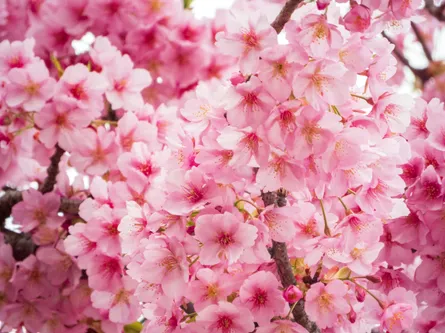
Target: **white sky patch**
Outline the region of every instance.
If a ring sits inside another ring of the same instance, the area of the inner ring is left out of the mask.
[[[234,0],[194,0],[192,4],[192,8],[194,13],[197,18],[201,18],[205,17],[210,18],[214,17],[217,9],[226,9],[230,8],[234,2]]]

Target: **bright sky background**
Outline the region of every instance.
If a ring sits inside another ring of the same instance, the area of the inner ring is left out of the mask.
[[[215,15],[215,11],[219,8],[230,8],[234,1],[235,0],[194,0],[192,4],[193,10],[193,11],[197,17],[212,17]]]

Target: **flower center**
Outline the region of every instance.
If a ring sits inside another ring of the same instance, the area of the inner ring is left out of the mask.
[[[232,235],[224,232],[219,235],[218,240],[219,244],[223,247],[226,247],[233,243],[234,243],[234,241]]]

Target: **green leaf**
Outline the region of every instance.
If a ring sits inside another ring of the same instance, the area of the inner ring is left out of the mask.
[[[124,332],[127,333],[139,333],[142,331],[143,325],[139,322],[133,322],[135,323],[128,324],[124,326]]]

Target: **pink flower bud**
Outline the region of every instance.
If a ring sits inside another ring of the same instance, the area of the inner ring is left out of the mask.
[[[356,298],[358,302],[364,302],[366,295],[366,293],[364,289],[359,287],[356,287],[355,290]]]
[[[316,5],[317,3],[317,9],[319,10],[323,10],[330,4],[330,0],[317,0]]]
[[[352,9],[345,15],[344,20],[344,25],[346,29],[352,32],[364,32],[370,25],[371,12],[369,8],[363,5],[357,5],[352,7]]]
[[[231,82],[233,86],[236,86],[241,83],[245,82],[245,79],[243,75],[239,72],[235,73],[233,73],[230,79]]]
[[[367,277],[366,275],[366,279],[373,283],[380,283],[382,282],[382,278],[378,276],[372,276],[368,275]]]
[[[351,311],[349,312],[347,316],[349,321],[352,323],[356,323],[355,322],[357,318],[357,314],[351,307]]]
[[[297,287],[293,285],[290,285],[285,291],[284,289],[283,295],[284,299],[289,303],[293,303],[291,304],[298,302],[303,296],[303,294],[301,290]]]

